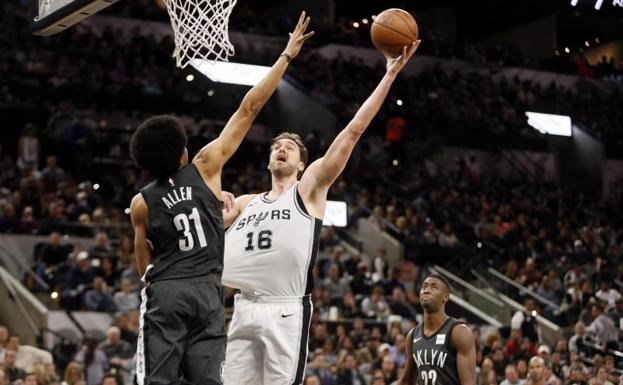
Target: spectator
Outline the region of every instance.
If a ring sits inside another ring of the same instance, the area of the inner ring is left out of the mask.
[[[60,264],[66,261],[68,253],[68,249],[63,243],[63,236],[58,232],[51,232],[48,242],[42,245],[39,255],[34,257],[39,261],[35,269],[38,275],[49,283],[55,282],[54,274]]]
[[[311,362],[307,366],[307,376],[317,376],[320,381],[320,385],[336,385],[336,380],[327,365],[325,361],[325,354],[320,350],[315,352],[314,357]]]
[[[337,384],[342,385],[365,385],[364,379],[359,372],[359,371],[355,357],[352,353],[346,353],[338,366]]]
[[[519,376],[515,365],[513,364],[508,364],[505,369],[505,376],[504,380],[499,384],[502,385],[523,385],[525,384],[525,380],[519,378]]]
[[[314,374],[307,374],[305,377],[303,384],[304,385],[322,385],[318,376]]]
[[[83,372],[82,368],[80,364],[76,362],[70,362],[67,366],[64,373],[64,379],[61,385],[76,385],[78,382],[83,380]]]
[[[26,374],[23,380],[23,385],[40,385],[38,382],[36,374],[34,372],[30,372]]]
[[[6,376],[4,371],[1,367],[0,370],[0,385],[7,385],[6,380]]]
[[[511,328],[521,330],[521,335],[534,343],[538,342],[538,324],[535,317],[536,313],[536,306],[534,300],[527,296],[524,301],[525,312],[520,310],[514,314],[511,320]]]
[[[584,322],[578,321],[575,325],[574,329],[575,333],[569,340],[569,352],[578,352],[583,351],[584,346],[583,345],[583,341],[586,334],[586,328]]]
[[[9,332],[7,328],[3,325],[0,325],[0,360],[4,360],[5,348],[6,343],[8,342],[9,336]]]
[[[386,384],[390,384],[395,381],[396,381],[397,377],[397,371],[396,366],[393,359],[392,359],[391,355],[387,354],[387,355],[383,356],[381,362],[381,368],[384,380]]]
[[[349,285],[346,279],[339,276],[340,271],[338,265],[332,263],[328,270],[327,277],[323,282],[322,287],[328,291],[329,298],[332,304],[340,303],[343,297],[350,289]]]
[[[76,263],[67,271],[63,284],[62,282],[61,303],[68,308],[73,309],[81,307],[77,299],[81,298],[88,285],[92,284],[96,275],[96,271],[91,265],[88,252],[81,251],[76,254]]]
[[[96,311],[106,311],[111,312],[115,310],[115,305],[103,278],[99,276],[96,276],[93,281],[92,289],[88,290],[84,295],[84,305],[87,310]]]
[[[591,309],[594,320],[586,329],[589,332],[596,333],[598,342],[611,348],[617,349],[618,332],[611,318],[602,313],[604,312],[603,306],[596,304]]]
[[[589,385],[586,381],[586,375],[584,371],[583,371],[581,367],[573,367],[570,369],[570,373],[568,378],[565,382],[565,385]]]
[[[121,291],[114,294],[113,300],[117,310],[121,312],[126,312],[132,310],[138,309],[140,302],[136,292],[132,291],[132,286],[130,280],[126,278],[121,280]]]
[[[606,280],[601,281],[600,289],[595,294],[596,298],[602,301],[606,304],[606,309],[608,310],[613,308],[616,306],[616,302],[622,298],[620,293],[616,290],[610,287],[610,281]]]
[[[369,318],[385,319],[390,313],[389,305],[387,303],[384,297],[384,292],[382,288],[378,286],[375,286],[372,291],[372,296],[364,298],[361,305],[363,314],[364,314]]]
[[[20,169],[24,169],[27,165],[31,165],[36,170],[38,167],[40,151],[40,147],[39,140],[36,135],[36,131],[34,125],[28,123],[24,128],[22,135],[19,140],[18,145],[18,154],[17,165]]]
[[[119,385],[117,380],[116,376],[115,376],[111,374],[108,374],[104,376],[102,380],[101,385]]]
[[[42,181],[47,192],[48,191],[57,191],[61,184],[65,178],[65,174],[63,169],[58,166],[58,161],[56,156],[51,155],[46,158],[46,166],[42,172]]]
[[[399,315],[405,319],[410,320],[414,320],[416,317],[416,312],[414,308],[406,301],[404,292],[401,287],[394,287],[391,300],[389,304],[391,312],[391,314]]]
[[[5,347],[8,350],[13,350],[17,352],[15,363],[15,366],[22,369],[28,373],[33,371],[36,365],[44,365],[53,362],[51,354],[47,351],[28,345],[22,345],[19,337],[14,335],[10,337]]]
[[[82,348],[77,354],[75,358],[75,361],[82,365],[85,369],[85,377],[87,385],[100,385],[101,382],[108,368],[108,360],[104,352],[98,348],[98,341],[95,339],[90,337],[85,340],[85,343]]]
[[[119,328],[115,326],[111,326],[108,330],[107,335],[107,339],[100,344],[98,348],[103,351],[110,362],[117,361],[116,365],[119,365],[119,359],[126,359],[131,358],[134,353],[130,344],[127,342],[121,339],[121,333]]]
[[[452,229],[452,225],[448,222],[446,222],[441,233],[439,235],[438,242],[440,247],[447,247],[451,248],[456,246],[459,242],[457,237],[454,233]]]
[[[545,378],[545,364],[544,360],[540,357],[532,357],[529,362],[529,371],[530,375],[526,382],[526,385],[545,385],[547,378]]]
[[[25,370],[22,369],[15,366],[17,355],[17,351],[12,349],[6,349],[4,356],[4,372],[10,383],[12,383],[18,380],[23,380],[26,374]]]

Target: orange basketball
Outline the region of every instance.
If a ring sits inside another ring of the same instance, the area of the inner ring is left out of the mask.
[[[371,30],[371,38],[374,45],[379,51],[391,57],[397,57],[401,55],[404,46],[407,46],[418,39],[418,26],[416,21],[410,13],[401,9],[393,8],[384,11],[375,17]]]

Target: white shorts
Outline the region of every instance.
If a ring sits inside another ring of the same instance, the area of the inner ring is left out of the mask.
[[[313,308],[310,296],[295,298],[257,296],[246,294],[237,294],[235,300],[234,314],[229,327],[224,374],[224,385],[297,385],[302,384],[308,352],[308,341],[310,322]]]

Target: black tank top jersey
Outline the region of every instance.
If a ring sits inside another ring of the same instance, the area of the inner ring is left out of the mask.
[[[195,165],[190,164],[178,170],[172,178],[155,180],[140,191],[148,206],[149,220],[147,237],[151,245],[151,263],[153,267],[147,272],[146,279],[149,282],[172,279],[180,279],[214,274],[221,275],[223,268],[224,240],[224,231],[222,211],[222,203],[207,186]]]
[[[436,333],[428,337],[424,336],[423,331],[423,323],[419,324],[414,330],[412,334],[412,358],[417,368],[417,385],[460,385],[456,361],[457,352],[452,344],[451,335],[453,329],[456,325],[464,323],[450,317],[444,323]]]

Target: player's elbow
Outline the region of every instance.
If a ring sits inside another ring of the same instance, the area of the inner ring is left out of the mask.
[[[363,120],[354,119],[349,125],[348,130],[348,132],[355,138],[353,139],[357,139],[362,136],[366,129],[369,123]]]

